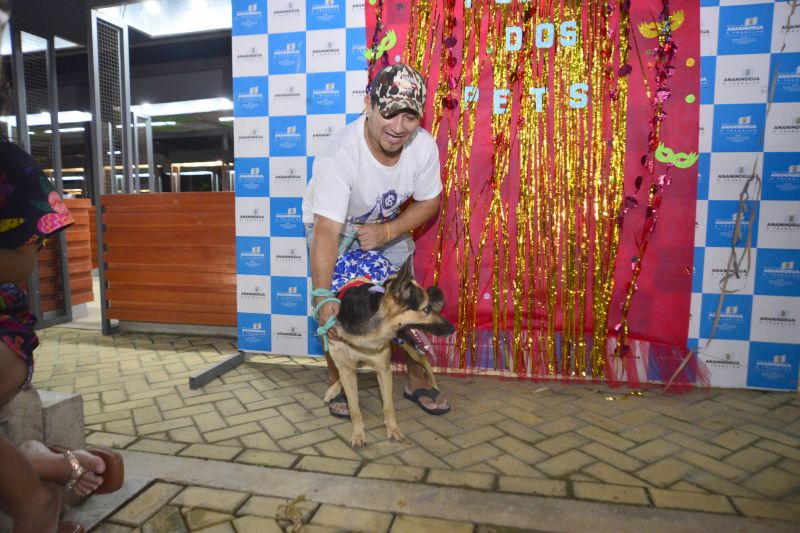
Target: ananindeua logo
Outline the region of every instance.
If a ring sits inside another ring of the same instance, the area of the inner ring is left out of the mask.
[[[240,293],[240,295],[243,300],[258,301],[265,301],[267,296],[263,289],[258,286],[254,286],[248,289],[243,289]]]
[[[244,265],[251,268],[255,268],[264,265],[266,262],[266,256],[262,251],[260,246],[253,246],[249,251],[241,253],[241,259]]]
[[[288,331],[284,331],[280,330],[276,332],[276,337],[289,340],[297,340],[302,339],[303,335],[302,333],[297,331],[295,326],[291,326]]]
[[[263,14],[256,3],[246,5],[246,9],[241,9],[236,11],[236,16],[238,24],[242,27],[253,27],[260,23]]]
[[[300,15],[300,7],[295,6],[294,2],[288,2],[283,8],[277,9],[272,12],[275,17],[292,18]]]
[[[296,207],[289,207],[285,213],[276,213],[276,219],[280,227],[284,229],[292,229],[296,227],[300,223],[301,217]]]
[[[251,86],[247,92],[242,92],[238,93],[237,97],[242,108],[247,109],[254,109],[262,105],[264,98],[264,94],[260,91],[258,86]]]
[[[263,323],[259,322],[255,322],[248,327],[243,327],[241,330],[241,335],[252,341],[260,340],[269,335],[269,332],[263,327]]]
[[[239,175],[241,186],[247,189],[255,189],[259,188],[261,183],[264,181],[265,177],[261,171],[260,167],[252,167],[249,171],[241,172]]]
[[[239,217],[240,222],[247,224],[260,224],[265,222],[265,217],[256,207],[247,213],[241,213]]]
[[[276,131],[274,135],[275,140],[280,147],[288,149],[296,147],[302,140],[302,135],[297,130],[297,126],[287,126],[286,131]]]

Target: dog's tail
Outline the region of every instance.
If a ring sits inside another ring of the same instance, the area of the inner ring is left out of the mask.
[[[331,385],[324,396],[323,401],[326,405],[341,392],[343,388],[339,379],[332,385]]]

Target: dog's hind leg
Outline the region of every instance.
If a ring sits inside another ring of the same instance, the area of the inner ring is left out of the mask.
[[[419,352],[408,342],[401,343],[401,345],[408,356],[414,361],[423,366],[426,374],[429,385],[433,388],[438,389],[438,385],[430,363],[426,355]]]
[[[387,438],[391,440],[402,441],[406,439],[401,432],[397,423],[396,414],[393,402],[393,392],[392,375],[390,363],[390,355],[387,350],[386,356],[381,358],[383,363],[380,367],[375,368],[383,402],[384,423],[387,430]]]
[[[340,380],[337,380],[334,384],[329,387],[324,396],[323,401],[324,404],[328,404],[331,400],[337,396],[343,388]]]
[[[352,448],[358,448],[366,445],[366,436],[363,415],[360,408],[358,394],[357,377],[355,368],[343,368],[339,367],[340,381],[346,394],[353,428],[350,444]]]

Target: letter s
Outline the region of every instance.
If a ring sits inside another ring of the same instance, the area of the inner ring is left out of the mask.
[[[588,103],[588,92],[589,88],[587,83],[581,83],[573,83],[570,87],[570,95],[569,106],[574,109],[578,109],[586,107]]]

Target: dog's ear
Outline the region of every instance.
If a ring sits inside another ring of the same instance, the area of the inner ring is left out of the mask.
[[[407,303],[410,301],[416,287],[413,283],[413,260],[410,256],[397,273],[390,279],[389,288],[392,294],[397,301]]]
[[[444,304],[444,294],[438,287],[432,286],[427,289],[427,291],[432,309],[437,313],[441,312],[443,308]]]

